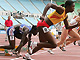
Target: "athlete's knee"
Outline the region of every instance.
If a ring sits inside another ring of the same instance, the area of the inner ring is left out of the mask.
[[[52,48],[56,48],[57,46],[57,44],[53,44]]]
[[[14,49],[16,47],[11,47],[11,49]]]
[[[10,46],[11,49],[14,49],[16,47],[14,46]]]

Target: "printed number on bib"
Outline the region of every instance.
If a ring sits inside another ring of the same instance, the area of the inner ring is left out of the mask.
[[[10,40],[14,40],[14,36],[10,36]]]
[[[46,27],[43,28],[44,33],[46,33],[50,30]]]

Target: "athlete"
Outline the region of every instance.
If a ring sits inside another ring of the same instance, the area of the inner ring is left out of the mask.
[[[65,47],[65,45],[63,44],[66,40],[66,46],[71,43],[76,41],[80,40],[80,35],[78,33],[76,28],[68,29],[64,28],[66,27],[64,25],[62,29],[61,40],[57,43],[57,47],[58,45],[62,51],[67,51],[62,47]],[[71,18],[70,25],[74,25],[78,22],[80,22],[80,17],[79,16],[75,16],[72,20]],[[49,53],[52,54],[53,54],[52,49],[50,49]],[[66,39],[69,34],[70,38]],[[60,46],[61,45],[63,46]]]
[[[79,32],[77,32],[75,28],[73,29],[67,29],[63,28],[63,32],[61,36],[61,41],[57,43],[59,44],[56,45],[59,45],[63,43],[64,41],[65,39],[66,41],[66,45],[68,45],[73,42],[80,40],[80,37]],[[77,24],[75,23],[80,22],[80,15],[73,18],[74,21],[71,21],[70,25],[71,24]],[[68,39],[66,39],[66,38],[68,34],[72,37]],[[63,49],[64,45],[60,48]]]
[[[17,55],[19,55],[21,49],[27,42],[31,40],[32,33],[34,35],[38,34],[37,33],[37,27],[33,25],[32,27],[28,26],[24,24],[17,24],[19,25],[12,26],[8,28],[7,32],[8,38],[10,45],[8,46],[0,46],[0,48],[9,49],[14,49],[15,47],[15,37],[19,39],[21,39],[21,41],[19,45],[13,53]],[[27,36],[28,36],[28,37],[27,38]]]
[[[40,16],[41,19],[37,24],[38,29],[39,33],[39,37],[40,43],[37,43],[31,42],[31,46],[30,47],[32,48],[29,49],[29,53],[32,54],[36,52],[42,48],[56,48],[57,47],[56,40],[51,33],[48,28],[52,25],[54,25],[62,21],[64,21],[64,22],[66,29],[70,29],[76,27],[80,25],[80,23],[77,24],[73,26],[69,26],[67,19],[68,18],[67,13],[69,12],[73,12],[74,11],[75,3],[72,1],[66,1],[65,4],[65,8],[64,8],[61,6],[56,5],[52,3],[48,3],[45,8],[41,17]],[[45,16],[47,12],[49,9],[50,8],[52,8],[56,10],[50,14],[46,17]],[[31,58],[29,54],[27,53],[26,55],[25,53],[26,59],[30,59]]]

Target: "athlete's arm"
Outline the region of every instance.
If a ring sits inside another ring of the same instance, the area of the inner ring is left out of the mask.
[[[22,36],[21,41],[22,41],[21,45],[23,45],[23,41],[24,42],[26,38],[29,39],[25,36],[28,34],[29,30],[30,29],[25,29],[25,32],[24,30]]]
[[[31,40],[32,33],[31,35],[31,33],[28,35],[28,39]]]
[[[59,12],[61,15],[63,13],[64,9],[62,6],[58,6],[58,5],[52,3],[48,3],[44,9],[42,16],[45,16],[47,12],[49,9],[50,8],[52,8]]]
[[[29,41],[28,42],[28,49],[29,49],[31,41],[31,37],[32,35],[31,32],[28,36]]]
[[[66,29],[71,29],[76,27],[80,25],[80,23],[77,24],[73,26],[69,26],[67,19],[68,18],[67,16],[64,20],[64,22]]]

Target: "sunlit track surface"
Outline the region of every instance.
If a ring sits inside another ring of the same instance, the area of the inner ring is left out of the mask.
[[[65,48],[67,50],[65,52],[61,51],[58,47],[54,49],[53,48],[53,52],[56,54],[52,55],[47,52],[48,49],[46,48],[43,49],[45,50],[40,50],[31,56],[33,59],[38,60],[80,60],[80,46],[71,44],[69,45]],[[0,56],[0,60],[24,60],[23,57],[16,58],[16,56]],[[0,35],[0,36],[4,36],[3,38],[1,37],[0,41],[0,45],[7,45],[9,44],[7,40],[7,42],[5,42],[5,35],[3,34]],[[38,43],[38,37],[36,36],[34,37],[32,37],[32,41],[37,41]],[[21,54],[23,55],[28,51],[21,51]],[[16,45],[20,44],[18,43],[20,42],[17,42],[21,40],[16,39]],[[2,51],[0,51],[0,52],[4,52]],[[3,41],[3,44],[2,43]],[[26,46],[26,45],[25,44],[25,46]]]

